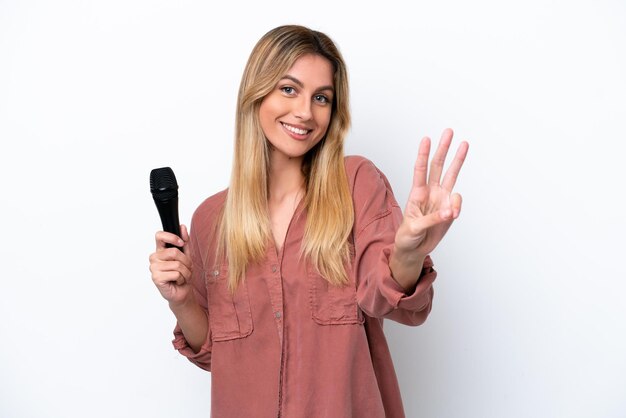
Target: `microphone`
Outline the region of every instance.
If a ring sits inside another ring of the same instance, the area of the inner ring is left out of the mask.
[[[151,170],[150,175],[150,190],[159,213],[162,225],[164,231],[173,233],[179,237],[181,237],[178,207],[178,186],[174,172],[170,167],[163,167]],[[168,243],[165,247],[174,247],[182,249]]]

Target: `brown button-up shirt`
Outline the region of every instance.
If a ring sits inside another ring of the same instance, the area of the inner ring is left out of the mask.
[[[232,297],[226,287],[227,265],[216,261],[214,233],[217,217],[225,201],[226,190],[209,197],[195,211],[191,221],[190,252],[193,263],[193,282],[197,298],[208,314],[209,330],[206,342],[198,353],[191,351],[178,325],[174,331],[173,346],[196,365],[212,373],[211,416],[215,418],[404,418],[402,402],[392,360],[383,330],[383,318],[414,326],[423,323],[430,312],[433,294],[433,282],[436,276],[430,257],[426,259],[417,287],[408,295],[392,277],[388,265],[396,231],[402,219],[402,214],[387,180],[371,161],[359,156],[349,156],[345,160],[354,203],[355,221],[353,229],[354,257],[349,273],[350,285],[342,287],[331,286],[308,262],[298,257],[307,214],[302,205],[297,208],[288,229],[283,247],[279,252],[270,242],[264,262],[248,266],[245,281]]]

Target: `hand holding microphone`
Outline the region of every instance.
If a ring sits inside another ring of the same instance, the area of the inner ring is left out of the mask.
[[[150,189],[161,219],[163,230],[156,233],[155,237],[156,245],[156,251],[150,255],[150,270],[152,274],[152,279],[162,296],[171,304],[178,304],[183,303],[193,296],[189,282],[191,278],[191,261],[184,251],[184,245],[189,239],[188,233],[185,227],[180,225],[178,211],[178,185],[172,169],[168,167],[152,169],[150,176]]]

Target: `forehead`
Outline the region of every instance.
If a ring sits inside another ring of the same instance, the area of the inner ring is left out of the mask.
[[[292,67],[288,70],[286,74],[297,79],[307,87],[333,86],[333,65],[328,59],[320,55],[310,54],[302,56],[295,61]]]

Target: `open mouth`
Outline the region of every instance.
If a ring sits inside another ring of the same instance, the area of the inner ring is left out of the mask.
[[[281,122],[282,126],[288,131],[296,135],[302,136],[306,135],[313,130],[309,129],[306,129],[298,128],[294,126]]]

